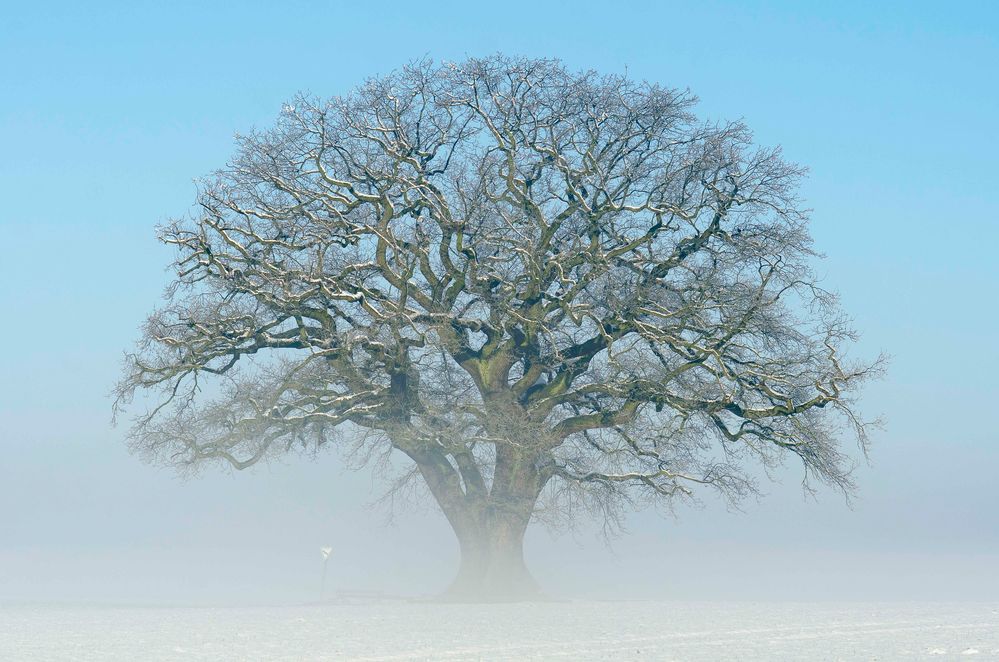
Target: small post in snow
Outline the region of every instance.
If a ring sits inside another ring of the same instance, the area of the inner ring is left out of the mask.
[[[325,589],[327,570],[328,562],[333,548],[329,546],[325,546],[320,549],[323,561],[323,567],[320,597],[321,603],[325,598]]]

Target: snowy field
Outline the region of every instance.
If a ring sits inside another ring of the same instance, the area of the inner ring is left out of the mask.
[[[139,661],[148,660],[568,660],[787,660],[999,659],[999,604],[872,604],[597,602],[561,602],[485,606],[399,602],[387,604],[250,608],[180,608],[0,606],[0,661],[62,660]]]

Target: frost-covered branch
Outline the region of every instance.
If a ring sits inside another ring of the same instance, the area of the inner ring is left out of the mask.
[[[164,306],[150,317],[117,391],[120,407],[142,392],[149,409],[138,416],[132,444],[150,456],[185,466],[220,460],[241,468],[292,448],[315,449],[331,443],[387,444],[411,457],[450,517],[461,519],[462,503],[533,501],[549,482],[599,488],[609,500],[643,492],[666,500],[706,483],[736,498],[750,489],[739,462],[752,457],[768,466],[792,452],[811,476],[847,489],[849,468],[839,442],[845,424],[864,443],[866,425],[850,400],[859,384],[879,371],[881,361],[853,365],[844,357],[853,337],[832,296],[817,285],[806,215],[795,191],[803,170],[783,160],[779,150],[757,148],[742,123],[706,124],[695,119],[691,94],[616,76],[569,72],[556,61],[493,57],[452,64],[418,63],[329,101],[302,96],[286,106],[274,128],[241,137],[232,163],[201,184],[195,210],[160,229],[161,240],[175,249],[175,277]]]

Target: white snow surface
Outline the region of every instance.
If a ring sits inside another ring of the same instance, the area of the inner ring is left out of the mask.
[[[843,660],[946,659],[970,654],[977,659],[999,659],[999,604],[943,603],[713,603],[576,601],[485,605],[398,602],[370,604],[269,607],[137,607],[17,605],[0,606],[0,660],[144,661],[247,660],[274,661],[367,660]]]

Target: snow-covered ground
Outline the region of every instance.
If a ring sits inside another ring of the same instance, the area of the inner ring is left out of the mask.
[[[619,660],[822,660],[961,659],[999,659],[999,604],[871,604],[603,602],[586,601],[496,605],[468,605],[401,602],[380,604],[253,608],[0,606],[0,660],[21,661],[46,660],[212,660],[522,660],[526,659]]]

